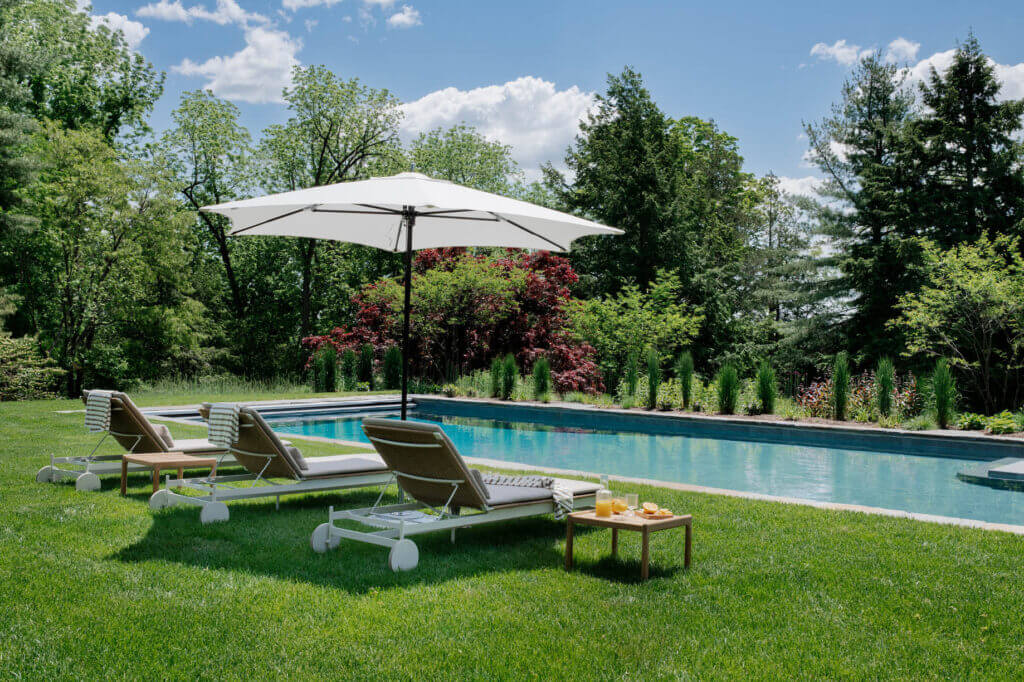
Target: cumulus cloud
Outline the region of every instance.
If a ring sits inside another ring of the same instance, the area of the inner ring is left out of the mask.
[[[342,0],[283,0],[282,5],[286,10],[295,11],[299,9],[320,6],[324,6],[329,7],[339,3]]]
[[[900,63],[915,60],[921,44],[901,37],[899,37],[888,44],[884,57],[884,60],[889,63]]]
[[[870,53],[871,49],[862,49],[860,45],[848,44],[845,39],[840,39],[831,45],[821,42],[814,44],[810,51],[810,56],[815,56],[822,60],[833,60],[842,65],[851,65]]]
[[[363,4],[370,6],[375,6],[384,9],[392,7],[395,4],[396,0],[363,0]]]
[[[130,20],[127,16],[113,12],[110,12],[105,15],[89,17],[93,26],[103,25],[107,27],[112,31],[121,31],[128,48],[134,50],[149,33],[150,29],[146,27],[141,23],[136,21]]]
[[[997,99],[1003,100],[1024,98],[1024,62],[1012,65],[997,63],[989,57],[988,62],[994,69],[996,77],[1002,85]],[[936,53],[929,57],[920,61],[909,68],[907,82],[912,85],[922,82],[927,82],[933,67],[942,74],[954,61],[955,49]]]
[[[136,16],[188,23],[197,20],[209,21],[221,25],[235,24],[246,27],[252,24],[265,24],[270,21],[266,16],[256,13],[248,13],[234,0],[217,0],[215,9],[211,11],[203,5],[196,5],[186,8],[180,0],[158,0],[160,1],[143,6],[136,10]]]
[[[296,54],[302,47],[302,42],[283,31],[260,27],[246,29],[245,40],[247,45],[239,51],[229,56],[217,56],[200,63],[187,59],[171,69],[175,72],[187,76],[206,77],[206,82],[203,87],[224,98],[255,103],[282,102],[282,89],[291,84],[291,69],[299,64]]]
[[[402,127],[403,138],[411,139],[420,133],[439,127],[446,128],[462,122],[471,125],[487,138],[512,146],[513,157],[529,173],[543,162],[561,159],[565,148],[578,132],[578,123],[594,105],[594,94],[582,91],[575,86],[559,91],[553,82],[527,76],[503,84],[463,90],[452,87],[433,92],[415,101],[403,105],[405,117]]]
[[[796,196],[805,196],[813,198],[818,198],[816,191],[821,185],[823,181],[819,178],[814,176],[806,176],[797,178],[785,176],[779,176],[779,186],[782,191],[788,194]]]
[[[387,26],[394,28],[410,28],[421,24],[420,13],[410,5],[403,5],[402,10],[391,15],[387,20]]]

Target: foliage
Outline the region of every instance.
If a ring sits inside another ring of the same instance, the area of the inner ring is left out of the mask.
[[[648,409],[653,409],[657,406],[658,396],[658,390],[661,383],[661,369],[660,365],[661,359],[657,349],[651,347],[647,352],[646,361],[648,392],[646,402]]]
[[[354,349],[348,348],[341,353],[340,370],[344,389],[349,391],[354,390],[358,380],[357,368],[358,364],[358,359]]]
[[[963,430],[983,430],[986,426],[987,419],[984,415],[976,413],[961,413],[956,420],[956,428]]]
[[[489,389],[488,393],[489,397],[496,398],[501,397],[502,391],[502,379],[504,375],[504,359],[496,355],[491,362],[489,377]]]
[[[920,414],[907,420],[901,424],[901,428],[911,431],[918,431],[931,430],[935,429],[936,423],[930,414]]]
[[[502,363],[501,386],[501,398],[508,401],[512,396],[517,383],[518,373],[518,368],[513,354],[509,353],[504,358]]]
[[[445,130],[438,128],[422,133],[411,143],[409,155],[416,171],[432,177],[448,180],[464,186],[504,195],[510,194],[514,183],[521,181],[522,173],[512,155],[512,147],[490,140],[474,129],[462,123]]]
[[[535,360],[532,372],[534,399],[544,401],[550,399],[551,387],[551,378],[550,363],[545,357],[541,356]]]
[[[947,428],[955,410],[956,392],[955,382],[950,370],[948,362],[945,358],[940,358],[936,364],[931,383],[932,387],[936,421],[941,429]]]
[[[990,434],[999,435],[1011,433],[1021,430],[1013,413],[1005,410],[1004,411],[986,418],[985,421],[985,431]]]
[[[337,387],[337,378],[336,380],[338,358],[336,349],[331,344],[324,344],[313,354],[313,364],[311,373],[313,391],[318,393],[325,392],[334,392]]]
[[[678,356],[675,368],[676,377],[679,383],[681,396],[681,405],[683,409],[688,409],[691,403],[694,374],[694,368],[693,357],[690,351],[685,351]]]
[[[760,411],[764,414],[774,414],[777,395],[777,384],[774,370],[769,361],[763,361],[759,366],[756,377],[757,397]]]
[[[356,375],[359,382],[368,384],[370,390],[374,390],[374,348],[372,344],[367,343],[362,345],[359,349],[357,368]]]
[[[895,369],[892,361],[889,357],[885,356],[879,360],[876,371],[875,377],[875,400],[878,411],[880,415],[888,417],[892,413],[893,397],[895,386]]]
[[[383,366],[383,372],[384,388],[390,390],[395,390],[401,388],[402,374],[402,351],[398,346],[392,345],[387,348],[384,355]]]
[[[932,243],[925,246],[925,283],[918,292],[904,297],[900,302],[902,317],[895,323],[905,330],[908,341],[908,354],[918,357],[948,357],[951,365],[964,380],[963,386],[969,404],[990,413],[1001,407],[1015,407],[1020,404],[1024,385],[1024,260],[1020,255],[1018,242],[1004,237],[992,240],[982,236],[976,243],[944,251]]]
[[[0,401],[45,399],[55,397],[54,390],[63,373],[54,363],[41,352],[37,340],[31,337],[13,338],[8,334],[0,330]]]
[[[674,410],[682,407],[682,398],[679,382],[673,378],[668,381],[662,382],[658,388],[657,401],[657,409],[665,411]]]
[[[627,284],[615,295],[575,302],[569,309],[573,331],[584,341],[595,349],[597,360],[603,376],[609,379],[626,375],[631,355],[641,348],[654,347],[671,356],[688,345],[697,334],[702,318],[687,305],[680,303],[681,284],[677,276],[660,269],[646,294],[637,285]]]
[[[740,389],[738,372],[733,364],[727,362],[719,371],[716,378],[718,411],[722,414],[730,415],[735,413],[737,407]]]
[[[846,420],[850,389],[850,373],[848,357],[844,350],[837,354],[833,365],[831,403],[834,420]]]
[[[625,371],[624,380],[625,389],[624,394],[630,397],[635,397],[637,393],[639,377],[638,358],[637,352],[634,348],[628,355]]]

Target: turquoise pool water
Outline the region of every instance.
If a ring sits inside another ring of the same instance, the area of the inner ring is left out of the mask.
[[[823,501],[854,504],[994,522],[1024,524],[1024,493],[969,484],[956,479],[957,472],[976,464],[974,460],[896,454],[676,435],[656,435],[634,432],[617,432],[415,412],[414,419],[439,423],[464,455],[543,466],[685,483],[742,491]],[[275,432],[366,442],[357,417],[324,414],[300,418],[266,415]]]

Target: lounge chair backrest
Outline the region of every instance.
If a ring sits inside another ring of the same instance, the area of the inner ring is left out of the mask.
[[[239,433],[237,442],[229,449],[236,461],[252,474],[257,475],[262,472],[263,477],[277,477],[298,480],[302,478],[299,468],[284,445],[258,412],[253,408],[242,406],[239,412]],[[210,403],[203,404],[199,411],[204,421],[209,419]]]
[[[111,395],[111,410],[109,432],[124,448],[135,453],[149,453],[168,452],[168,447],[151,423],[127,395],[121,392],[113,391]],[[83,391],[82,398],[83,403],[87,402],[90,391]]]
[[[443,504],[450,499],[453,506],[483,509],[487,507],[486,493],[476,477],[471,473],[458,451],[439,425],[382,418],[364,418],[361,427],[389,468],[399,474],[398,481],[404,491],[418,501],[434,506]],[[461,481],[452,498],[453,484],[421,480],[425,478]]]

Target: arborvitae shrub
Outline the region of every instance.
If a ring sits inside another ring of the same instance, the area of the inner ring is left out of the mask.
[[[383,373],[385,388],[389,390],[395,390],[401,388],[402,360],[402,350],[397,346],[389,346],[385,353],[383,368]]]
[[[694,364],[692,355],[690,351],[685,351],[679,357],[676,364],[676,376],[679,381],[683,408],[688,410],[691,403],[693,382]]]

